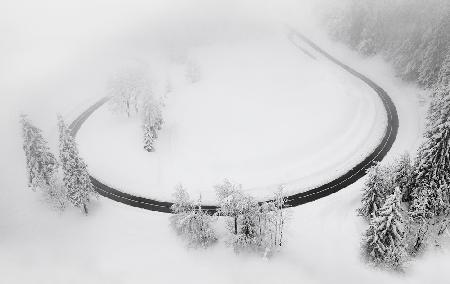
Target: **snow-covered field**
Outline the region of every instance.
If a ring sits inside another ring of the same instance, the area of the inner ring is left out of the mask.
[[[143,150],[141,125],[138,119],[128,120],[125,115],[119,116],[112,114],[106,106],[94,113],[82,127],[77,137],[82,155],[89,165],[91,173],[103,182],[123,191],[163,200],[170,200],[175,186],[181,182],[195,197],[201,194],[203,201],[212,202],[215,196],[213,186],[220,183],[226,178],[243,184],[244,190],[259,198],[270,197],[280,184],[284,184],[289,193],[301,191],[328,181],[348,170],[371,152],[377,145],[384,133],[386,115],[381,102],[375,92],[359,80],[320,56],[315,60],[309,57],[288,40],[287,31],[283,29],[266,35],[224,42],[220,41],[189,49],[189,57],[194,58],[201,75],[200,81],[190,85],[179,78],[172,78],[171,82],[178,82],[167,96],[164,114],[165,123],[156,144],[156,152],[148,153]],[[178,70],[180,65],[165,69]]]
[[[76,11],[89,10],[92,5],[102,5],[96,1],[75,7],[66,7],[70,12],[61,11],[60,1],[40,1],[24,7],[22,1],[15,1],[5,9],[0,9],[0,23],[7,23],[7,32],[3,38],[7,44],[0,47],[0,158],[0,283],[327,283],[448,283],[447,268],[450,264],[449,245],[444,245],[437,250],[431,250],[411,263],[404,275],[395,275],[372,269],[361,262],[359,254],[359,238],[366,225],[354,214],[359,202],[361,182],[340,192],[315,202],[294,208],[284,250],[266,262],[256,255],[236,255],[221,242],[207,250],[186,249],[169,227],[168,215],[129,207],[104,198],[94,202],[91,214],[87,217],[77,210],[69,209],[61,215],[53,211],[26,187],[25,166],[18,116],[22,112],[26,112],[37,126],[41,127],[52,145],[56,146],[56,113],[62,113],[68,117],[73,117],[102,93],[109,72],[116,65],[110,54],[118,55],[110,49],[116,44],[103,45],[92,39],[110,32],[126,19],[130,19],[130,6],[139,7],[132,1],[127,5],[118,5],[114,11],[102,10],[113,19],[99,21],[95,13],[83,17],[81,24]],[[372,78],[392,95],[399,112],[400,122],[399,136],[388,158],[417,146],[422,124],[421,120],[423,109],[419,107],[417,96],[421,91],[396,79],[389,67],[378,58],[363,59],[340,45],[331,43],[315,32],[307,34],[337,57]],[[88,31],[93,37],[73,36],[74,30]],[[146,14],[142,9],[136,9],[136,14]],[[303,60],[300,53],[292,60]],[[82,127],[91,127],[94,119]],[[93,22],[101,22],[101,25],[87,25]],[[43,18],[50,22],[42,25]],[[58,15],[50,14],[56,10]]]

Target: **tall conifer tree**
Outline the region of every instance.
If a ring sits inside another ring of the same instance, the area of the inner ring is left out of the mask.
[[[23,139],[23,148],[25,153],[28,176],[28,186],[35,191],[38,188],[50,190],[51,187],[54,186],[55,180],[55,175],[57,171],[58,165],[57,161],[54,155],[51,153],[46,141],[42,135],[42,131],[31,123],[31,122],[25,115],[21,115],[21,119]]]
[[[61,116],[58,117],[60,159],[62,166],[64,176],[63,181],[67,191],[67,198],[74,206],[83,209],[86,214],[88,213],[88,205],[90,201],[90,197],[93,195],[97,195],[92,184],[88,173],[86,164],[80,156],[75,142]]]

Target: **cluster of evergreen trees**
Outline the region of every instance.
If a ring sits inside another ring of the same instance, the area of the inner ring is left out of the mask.
[[[192,201],[187,191],[181,185],[176,188],[174,196],[175,201],[171,208],[174,214],[171,218],[172,226],[180,236],[184,237],[188,243],[189,246],[195,247],[199,246],[205,248],[214,243],[217,239],[216,233],[212,227],[215,217],[210,215],[202,209],[201,198],[196,202]]]
[[[387,1],[349,0],[346,6],[338,12],[334,11],[328,23],[332,35],[365,55],[379,54],[392,63],[398,75],[404,79],[417,82],[421,87],[432,89],[431,102],[428,112],[427,124],[423,142],[412,161],[406,154],[392,165],[378,165],[370,169],[364,189],[362,205],[358,213],[369,220],[369,227],[364,236],[362,249],[369,260],[378,265],[399,268],[406,257],[415,255],[428,245],[437,245],[441,236],[447,231],[450,211],[450,32],[450,2],[445,0],[401,0]]]
[[[58,209],[63,210],[68,203],[83,210],[87,214],[90,200],[92,196],[97,196],[90,179],[85,162],[79,155],[75,141],[61,116],[58,117],[59,142],[59,161],[51,152],[47,142],[44,138],[40,129],[33,125],[24,114],[21,118],[23,140],[23,147],[25,154],[28,179],[28,186],[35,191],[38,189],[43,192],[45,197]],[[62,167],[62,174],[57,170]]]
[[[146,151],[151,152],[155,150],[154,143],[158,137],[158,131],[161,130],[163,122],[162,115],[162,102],[154,97],[152,85],[143,72],[134,70],[133,72],[126,72],[112,79],[108,86],[108,94],[110,98],[109,104],[111,109],[115,112],[121,114],[126,114],[128,118],[136,116],[140,116],[142,121],[143,141],[143,146]],[[170,88],[169,84],[165,92],[170,92]]]
[[[366,55],[380,54],[393,64],[399,76],[405,79],[418,82],[423,87],[433,87],[449,75],[450,47],[450,2],[446,0],[385,0],[381,1],[359,0],[346,0],[345,5],[340,1],[339,5],[342,9],[335,9],[327,20],[327,24],[333,37],[346,43],[353,48]]]
[[[405,232],[408,227],[408,218],[407,207],[404,203],[404,197],[406,197],[411,183],[412,171],[412,166],[408,155],[403,155],[399,160],[390,165],[379,164],[369,169],[363,190],[362,204],[358,211],[359,215],[364,217],[369,223],[369,227],[364,235],[362,245],[363,252],[369,261],[377,265],[384,266],[396,269],[400,268],[406,257],[406,236]]]
[[[190,245],[206,247],[217,241],[217,235],[214,231],[212,223],[220,217],[224,217],[227,229],[229,231],[227,243],[231,245],[236,252],[243,251],[255,251],[263,253],[266,257],[268,253],[273,253],[283,245],[284,241],[283,236],[288,218],[288,213],[286,210],[286,198],[281,187],[270,202],[258,202],[251,196],[244,193],[239,185],[226,180],[222,184],[215,186],[219,207],[217,211],[214,215],[210,216],[207,211],[202,210],[201,201],[195,203],[191,201],[188,194],[184,188],[180,186],[176,189],[175,200],[172,210],[174,214],[172,217],[172,223],[177,232],[185,237]]]
[[[438,123],[440,131],[434,131],[430,129],[413,162],[406,154],[390,165],[377,164],[369,170],[363,191],[362,203],[357,212],[369,221],[369,228],[365,233],[363,240],[363,252],[369,261],[377,265],[398,269],[409,256],[414,256],[430,245],[439,245],[440,239],[448,231],[450,208],[450,137],[448,133],[450,126],[450,119],[445,124],[448,129],[441,131],[443,126]]]
[[[370,169],[364,190],[362,206],[359,210],[360,215],[370,219],[370,228],[366,234],[364,249],[370,259],[376,263],[395,267],[399,267],[407,254],[414,256],[428,245],[438,245],[440,239],[447,230],[449,221],[450,207],[450,97],[447,84],[437,88],[427,117],[427,130],[424,136],[423,142],[419,148],[413,161],[406,155],[393,164],[388,166],[378,165]],[[383,243],[383,249],[374,246],[374,241]],[[393,250],[385,250],[386,246]],[[386,229],[393,234],[386,233]],[[385,235],[390,235],[386,240]]]

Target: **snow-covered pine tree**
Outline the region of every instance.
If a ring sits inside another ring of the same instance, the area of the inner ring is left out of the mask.
[[[450,88],[450,45],[447,50],[447,53],[443,63],[442,64],[439,72],[438,79],[438,86],[440,86],[444,88]]]
[[[373,212],[380,208],[383,203],[388,195],[392,193],[392,185],[393,187],[391,170],[388,167],[381,164],[377,164],[369,169],[363,190],[363,194],[361,202],[362,204],[358,210],[358,214],[366,218],[369,218]]]
[[[154,151],[154,147],[153,144],[156,139],[154,130],[153,125],[151,125],[148,121],[144,121],[143,126],[143,131],[144,149],[149,152],[153,152]]]
[[[361,35],[361,41],[357,47],[357,50],[364,55],[369,56],[377,54],[382,48],[385,44],[387,34],[386,31],[386,26],[384,14],[382,10],[383,8],[381,4],[379,6],[371,7],[366,9],[370,9],[370,13],[367,13],[366,18],[364,22],[364,26]]]
[[[425,138],[431,137],[440,129],[436,126],[442,122],[442,118],[448,119],[450,108],[449,110],[450,102],[450,87],[446,87],[445,85],[438,85],[433,91],[431,95],[431,102],[428,108],[427,116],[426,121],[426,129]]]
[[[144,103],[142,119],[143,135],[144,145],[144,149],[149,152],[154,151],[154,146],[153,144],[158,137],[158,132],[162,127],[163,122],[161,108],[161,103],[155,101],[152,97],[148,97]]]
[[[424,53],[422,57],[421,64],[418,71],[418,83],[426,87],[431,87],[435,82],[437,78],[437,73],[439,70],[439,63],[440,65],[439,59],[437,55],[439,52],[438,48],[437,43],[440,40],[434,36],[428,43],[424,49]]]
[[[446,58],[447,52],[450,45],[450,37],[449,33],[450,27],[450,8],[447,11],[439,11],[434,21],[433,27],[431,30],[429,38],[426,38],[426,47],[423,56],[418,79],[419,83],[427,87],[432,87],[439,78],[440,69]]]
[[[346,38],[348,43],[351,47],[356,49],[359,44],[363,39],[362,36],[363,30],[365,26],[365,20],[368,16],[368,10],[367,4],[362,1],[351,1],[348,11],[351,16],[348,20],[349,24],[347,25],[348,29],[346,34]]]
[[[412,221],[411,228],[413,240],[411,246],[411,253],[416,254],[428,243],[433,241],[437,242],[437,238],[446,230],[449,222],[448,217],[450,213],[450,202],[449,198],[450,190],[449,184],[450,174],[447,169],[450,165],[449,156],[450,147],[449,144],[450,136],[449,132],[450,128],[450,96],[448,87],[444,85],[438,85],[434,90],[432,97],[432,102],[428,111],[427,124],[427,129],[424,141],[419,149],[414,166],[413,179],[413,186],[414,190],[411,194],[412,200],[409,210],[409,214]]]
[[[403,41],[398,43],[398,50],[393,52],[391,56],[393,59],[393,64],[397,73],[401,77],[406,80],[416,80],[418,76],[418,69],[420,65],[419,55],[422,50],[420,47],[420,40],[415,36],[411,37],[405,37]]]
[[[401,268],[402,263],[405,259],[406,254],[405,245],[405,222],[402,211],[401,204],[401,190],[397,187],[392,195],[390,195],[380,209],[376,210],[372,215],[369,228],[364,234],[362,247],[364,255],[366,256],[368,260],[376,265],[397,269]]]
[[[419,149],[416,160],[414,175],[415,181],[415,197],[422,195],[418,191],[426,189],[429,185],[439,190],[437,198],[442,201],[432,206],[433,210],[432,214],[436,216],[441,216],[449,213],[450,207],[449,197],[450,189],[448,186],[450,183],[450,152],[450,96],[448,91],[444,94],[434,96],[440,102],[436,102],[435,109],[436,113],[430,113],[428,120],[427,131],[425,135],[425,140]]]
[[[206,211],[202,210],[201,197],[197,203],[193,203],[190,199],[189,195],[185,189],[180,185],[176,189],[174,196],[174,203],[171,208],[174,214],[171,218],[171,222],[173,227],[179,235],[181,235],[187,241],[189,246],[198,247],[207,247],[214,243],[217,239],[216,234],[212,227],[214,217],[209,215]]]
[[[56,175],[58,167],[58,163],[54,155],[51,153],[46,141],[42,135],[42,131],[31,123],[31,121],[23,114],[20,121],[22,125],[23,144],[23,148],[25,152],[28,177],[28,186],[35,191],[38,187],[49,193],[55,185]]]
[[[432,221],[435,217],[435,205],[438,195],[435,185],[424,185],[421,189],[414,192],[412,203],[409,210],[410,223],[409,230],[410,239],[411,244],[409,250],[412,255],[417,254],[424,246],[428,241],[431,234],[430,229]]]
[[[63,169],[63,179],[64,185],[67,191],[67,197],[70,203],[71,203],[76,207],[83,209],[86,215],[88,212],[88,205],[92,196],[97,196],[97,195],[91,182],[90,177],[87,171],[87,167],[83,159],[79,155],[77,147],[73,137],[71,136],[70,132],[61,116],[58,116],[59,142],[60,161]]]
[[[411,201],[411,195],[413,191],[413,172],[414,170],[409,153],[405,153],[399,157],[394,163],[392,167],[392,180],[395,187],[399,187],[402,193],[402,201]]]
[[[439,185],[433,182],[430,184],[421,184],[412,195],[413,199],[412,203],[410,207],[410,214],[413,218],[417,218],[426,219],[432,221],[432,219],[442,217],[447,217],[449,214],[448,201],[448,197],[446,196],[448,189],[448,185]]]
[[[439,189],[437,188],[435,183],[429,185],[427,184],[422,185],[421,189],[416,191],[413,196],[414,198],[409,211],[410,217],[414,220],[429,220],[436,216],[436,212],[441,205],[437,205],[443,201],[440,201],[438,191]]]

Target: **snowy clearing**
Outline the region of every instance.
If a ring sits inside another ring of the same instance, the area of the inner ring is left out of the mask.
[[[201,195],[203,200],[210,202],[214,200],[213,186],[226,178],[242,183],[246,191],[261,199],[270,196],[279,184],[286,184],[288,193],[295,193],[328,181],[348,170],[372,151],[384,133],[386,114],[376,93],[361,81],[319,56],[314,60],[307,56],[289,41],[284,31],[277,34],[235,42],[230,46],[216,43],[195,48],[189,52],[201,69],[202,79],[194,84],[179,83],[168,96],[164,113],[165,123],[157,141],[155,153],[147,153],[142,148],[142,133],[138,119],[131,120],[112,114],[106,105],[93,114],[82,127],[77,137],[81,153],[89,165],[91,174],[106,184],[126,192],[161,200],[170,200],[174,187],[181,182],[195,196]]]

